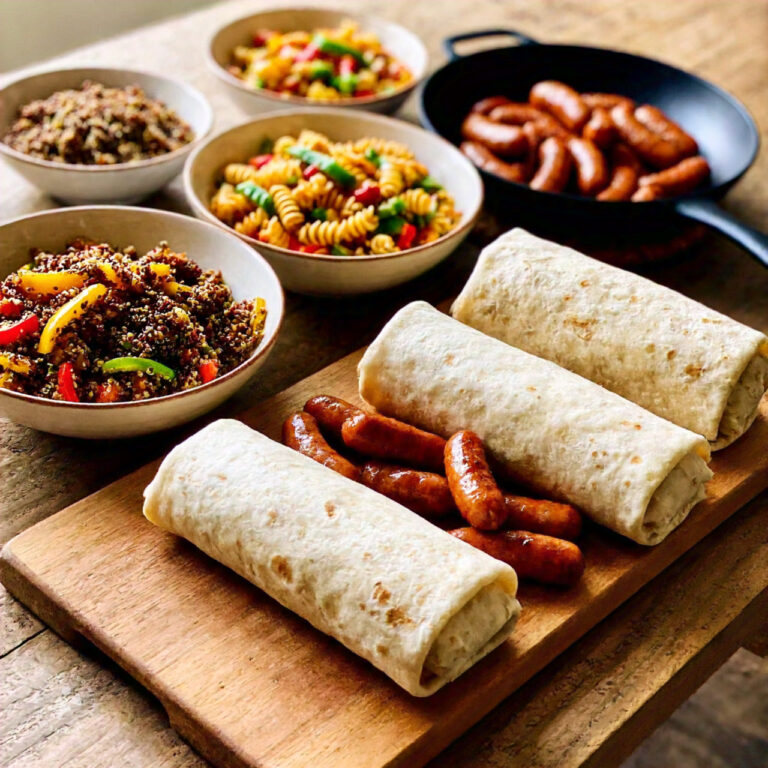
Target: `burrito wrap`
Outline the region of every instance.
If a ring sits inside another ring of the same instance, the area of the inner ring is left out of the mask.
[[[517,579],[513,569],[447,534],[396,503],[233,420],[219,420],[180,444],[167,456],[145,493],[144,514],[151,522],[186,539],[376,666],[409,692],[420,697],[431,694],[499,645],[511,633],[520,609],[516,596]]]
[[[360,396],[380,411],[446,437],[462,429],[473,429],[483,440],[499,472],[541,494],[576,504],[594,520],[642,544],[656,544],[684,519],[692,507],[705,496],[705,483],[713,476],[706,465],[710,449],[704,438],[669,422],[575,374],[467,327],[422,302],[415,302],[398,311],[367,350],[359,365]]]
[[[761,398],[768,387],[768,340],[765,335],[676,292],[644,278],[584,256],[574,250],[536,237],[521,229],[513,229],[483,249],[472,275],[451,309],[454,318],[500,340],[555,363],[597,383],[683,427],[705,436],[715,450],[723,448],[743,434],[755,419]]]

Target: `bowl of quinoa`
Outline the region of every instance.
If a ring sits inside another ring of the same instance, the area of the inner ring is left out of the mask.
[[[135,202],[157,191],[179,173],[187,155],[209,132],[213,121],[212,111],[204,96],[196,89],[186,83],[152,73],[109,68],[74,68],[44,72],[14,80],[0,90],[0,156],[29,181],[65,203],[102,203]]]
[[[181,424],[215,407],[250,379],[266,358],[277,336],[283,313],[283,298],[278,279],[265,260],[237,238],[213,226],[184,216],[155,210],[105,206],[62,209],[23,217],[0,227],[0,414],[39,430],[77,437],[104,438],[145,434]]]

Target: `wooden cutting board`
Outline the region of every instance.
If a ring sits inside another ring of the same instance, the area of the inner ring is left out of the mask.
[[[603,530],[589,529],[581,542],[588,566],[581,584],[570,590],[523,585],[520,592],[523,612],[512,639],[459,679],[429,699],[413,699],[366,663],[185,542],[150,525],[141,515],[141,494],[158,464],[150,464],[40,523],[11,540],[0,555],[0,579],[12,593],[72,643],[91,643],[110,657],[159,699],[179,733],[217,766],[277,768],[375,768],[422,765],[740,507],[768,485],[768,402],[747,436],[714,457],[709,499],[696,507],[690,518],[661,545],[646,549]],[[362,352],[354,353],[245,413],[242,420],[276,439],[283,419],[313,395],[327,392],[357,402],[355,369]]]

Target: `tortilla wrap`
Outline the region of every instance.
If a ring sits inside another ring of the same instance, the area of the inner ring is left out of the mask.
[[[768,387],[768,340],[765,335],[680,294],[644,278],[585,256],[574,250],[534,236],[519,228],[506,233],[484,249],[471,276],[452,308],[452,317],[504,342],[554,362],[613,391],[672,422],[707,437],[713,450],[724,448],[743,434],[756,418],[761,398]]]
[[[447,534],[400,505],[233,420],[219,420],[180,444],[166,457],[145,493],[144,515],[155,524],[187,540],[377,667],[412,695],[427,696],[453,680],[505,640],[512,631],[521,607],[516,599],[517,579],[513,569]]]
[[[461,429],[473,429],[483,440],[498,473],[545,496],[575,504],[596,521],[642,544],[657,544],[684,520],[691,508],[706,495],[705,484],[713,475],[706,464],[710,450],[705,438],[677,426],[579,376],[463,325],[422,302],[413,302],[398,312],[383,329],[359,363],[359,389],[362,397],[381,412],[447,437]]]

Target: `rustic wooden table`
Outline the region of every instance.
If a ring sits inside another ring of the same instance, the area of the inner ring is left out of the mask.
[[[434,763],[443,766],[552,766],[615,765],[742,644],[764,652],[767,627],[761,628],[768,606],[768,494],[753,501],[468,733]],[[512,27],[544,41],[573,42],[619,48],[669,61],[715,82],[745,102],[766,134],[768,127],[768,4],[756,1],[680,0],[668,3],[555,0],[538,4],[523,0],[455,0],[440,4],[407,0],[336,0],[335,4],[363,8],[403,23],[424,37],[434,67],[441,63],[440,41],[447,35],[473,28]],[[69,647],[4,592],[0,591],[0,765],[11,766],[197,766],[205,763],[173,733],[159,707],[121,672],[100,659],[84,656]],[[330,301],[288,296],[286,320],[277,346],[256,380],[214,415],[233,414],[278,391],[369,341],[393,310],[414,297],[437,302],[454,293],[463,282],[493,221],[489,221],[446,263],[409,285],[358,301]],[[43,435],[3,420],[0,435],[0,542],[167,450],[184,432],[180,431],[129,441],[90,443]],[[244,118],[205,68],[201,51],[212,27],[252,10],[249,0],[236,0],[94,45],[45,65],[108,64],[156,69],[194,82],[212,101],[219,129]],[[691,256],[647,270],[649,277],[768,332],[768,274],[739,249],[710,234]],[[764,153],[727,200],[725,206],[753,225],[767,229],[768,154]],[[0,170],[0,221],[56,205],[4,166]],[[189,213],[178,181],[146,204]],[[410,100],[400,116],[415,120],[415,99]]]

